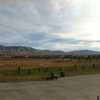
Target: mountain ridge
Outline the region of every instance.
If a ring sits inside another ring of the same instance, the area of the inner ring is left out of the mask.
[[[68,52],[57,50],[44,50],[36,49],[31,47],[19,46],[4,46],[0,45],[0,56],[25,56],[26,57],[31,56],[35,56],[50,55],[100,55],[100,52],[99,51],[85,50],[76,50]]]

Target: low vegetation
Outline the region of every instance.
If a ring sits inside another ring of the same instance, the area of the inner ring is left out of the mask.
[[[83,74],[100,74],[100,59],[96,57],[65,57],[60,57],[48,58],[42,57],[40,58],[0,58],[0,81],[16,81],[33,80],[44,80],[48,79],[48,78],[51,74],[52,73],[56,74],[59,77],[61,77],[61,75],[66,76],[85,75]]]

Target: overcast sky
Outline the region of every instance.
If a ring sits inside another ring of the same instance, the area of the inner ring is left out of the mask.
[[[98,0],[0,0],[0,45],[6,45],[29,46],[35,48],[44,49],[63,50],[67,51],[74,50],[82,49],[99,50],[100,52],[100,1]]]

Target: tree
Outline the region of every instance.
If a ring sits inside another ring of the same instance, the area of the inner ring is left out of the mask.
[[[28,75],[32,74],[31,73],[31,69],[28,69],[27,72]]]
[[[93,66],[93,69],[95,69],[95,64],[91,65]]]
[[[21,70],[20,65],[17,69],[19,75],[21,72]]]
[[[64,77],[65,75],[65,74],[62,70],[60,73],[60,77]]]

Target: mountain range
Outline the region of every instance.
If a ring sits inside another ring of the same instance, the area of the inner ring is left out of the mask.
[[[96,51],[88,50],[79,50],[67,52],[63,51],[55,51],[51,50],[53,51],[49,50],[42,50],[29,47],[19,46],[0,46],[0,56],[23,56],[27,57],[31,56],[35,56],[50,55],[100,55],[100,52]]]

